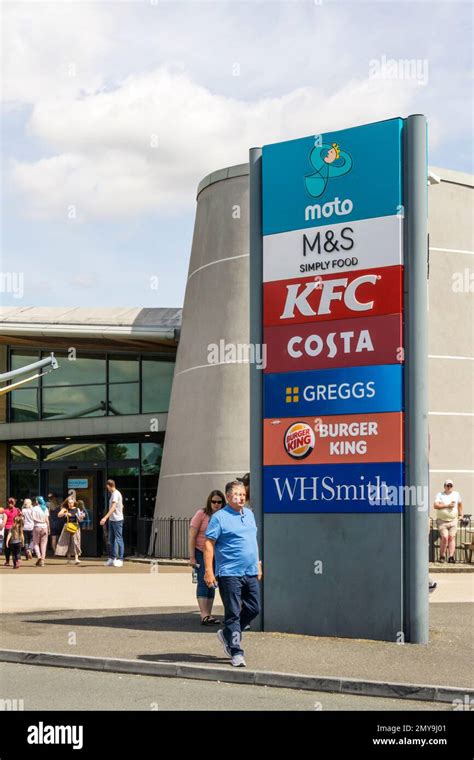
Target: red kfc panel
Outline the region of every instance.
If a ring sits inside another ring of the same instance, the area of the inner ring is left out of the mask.
[[[265,371],[271,373],[355,366],[403,363],[402,338],[402,314],[392,314],[381,316],[339,320],[337,321],[279,326],[269,326],[264,329],[264,341],[266,345],[266,364]]]
[[[264,326],[293,324],[401,313],[403,301],[403,266],[393,266],[335,274],[264,283]]]

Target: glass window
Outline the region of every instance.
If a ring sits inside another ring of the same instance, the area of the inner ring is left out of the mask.
[[[84,417],[93,417],[104,416],[106,413],[106,385],[95,386],[65,387],[60,387],[43,389],[43,418],[48,419],[64,419]]]
[[[69,461],[85,461],[92,462],[105,460],[105,444],[101,444],[85,442],[72,442],[65,442],[67,443],[42,445],[42,457],[44,462]]]
[[[109,386],[109,415],[116,415],[139,414],[139,383],[122,383]]]
[[[124,517],[138,516],[139,494],[139,467],[130,467],[128,468],[109,468],[107,472],[107,478],[113,479],[116,484],[116,488],[121,492],[124,505]]]
[[[35,446],[28,444],[16,444],[10,447],[10,460],[13,462],[23,462],[34,461],[39,459],[39,446]]]
[[[108,460],[118,460],[139,459],[139,443],[129,443],[111,443],[108,447]]]
[[[143,443],[141,449],[141,461],[142,473],[147,474],[159,474],[163,449],[162,444],[151,442],[149,443]]]
[[[141,494],[140,517],[153,517],[158,485],[158,475],[150,474],[152,475],[142,475],[141,480]]]
[[[40,357],[38,351],[21,349],[22,350],[12,350],[10,354],[10,370],[16,370],[39,361]],[[24,384],[23,388],[32,388],[38,386],[38,377],[36,379]],[[28,377],[28,372],[25,375],[21,375],[9,382],[13,383]],[[30,372],[33,376],[39,370]]]
[[[39,416],[38,399],[39,391],[35,388],[30,389],[24,389],[12,391],[8,394],[10,399],[10,422],[25,422],[37,420]]]
[[[10,473],[10,492],[8,495],[17,499],[17,507],[21,506],[21,502],[26,498],[34,498],[39,495],[39,469],[30,469],[28,470],[12,470]]]
[[[139,356],[129,357],[113,357],[109,357],[109,383],[122,382],[139,382]]]
[[[169,408],[169,403],[175,364],[171,361],[165,361],[154,358],[143,357],[142,362],[142,412],[167,412]]]
[[[106,383],[106,366],[105,355],[99,354],[89,354],[77,352],[76,358],[69,358],[68,352],[54,352],[58,362],[59,368],[43,377],[43,386],[51,386],[92,384]],[[50,352],[43,352],[44,357],[48,356]]]

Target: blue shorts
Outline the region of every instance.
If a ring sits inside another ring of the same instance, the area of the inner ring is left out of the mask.
[[[214,599],[215,595],[215,588],[209,588],[204,581],[205,567],[203,552],[195,547],[196,569],[198,578],[196,594],[197,598],[201,598]]]

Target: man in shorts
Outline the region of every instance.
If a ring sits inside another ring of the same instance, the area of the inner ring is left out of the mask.
[[[437,518],[437,525],[441,539],[440,546],[440,553],[439,562],[444,563],[446,560],[446,549],[448,552],[448,563],[455,564],[456,535],[458,518],[461,518],[463,513],[463,507],[460,493],[454,490],[454,485],[453,480],[449,479],[444,482],[444,491],[437,494],[435,499],[434,506]]]

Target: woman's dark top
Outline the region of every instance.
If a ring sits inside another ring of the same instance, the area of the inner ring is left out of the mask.
[[[77,507],[73,508],[68,508],[67,515],[67,520],[72,523],[77,523],[78,525],[78,511]]]
[[[62,529],[65,522],[65,517],[58,518],[60,507],[56,508],[57,509],[50,510],[49,514],[50,526],[52,535],[59,535]]]

